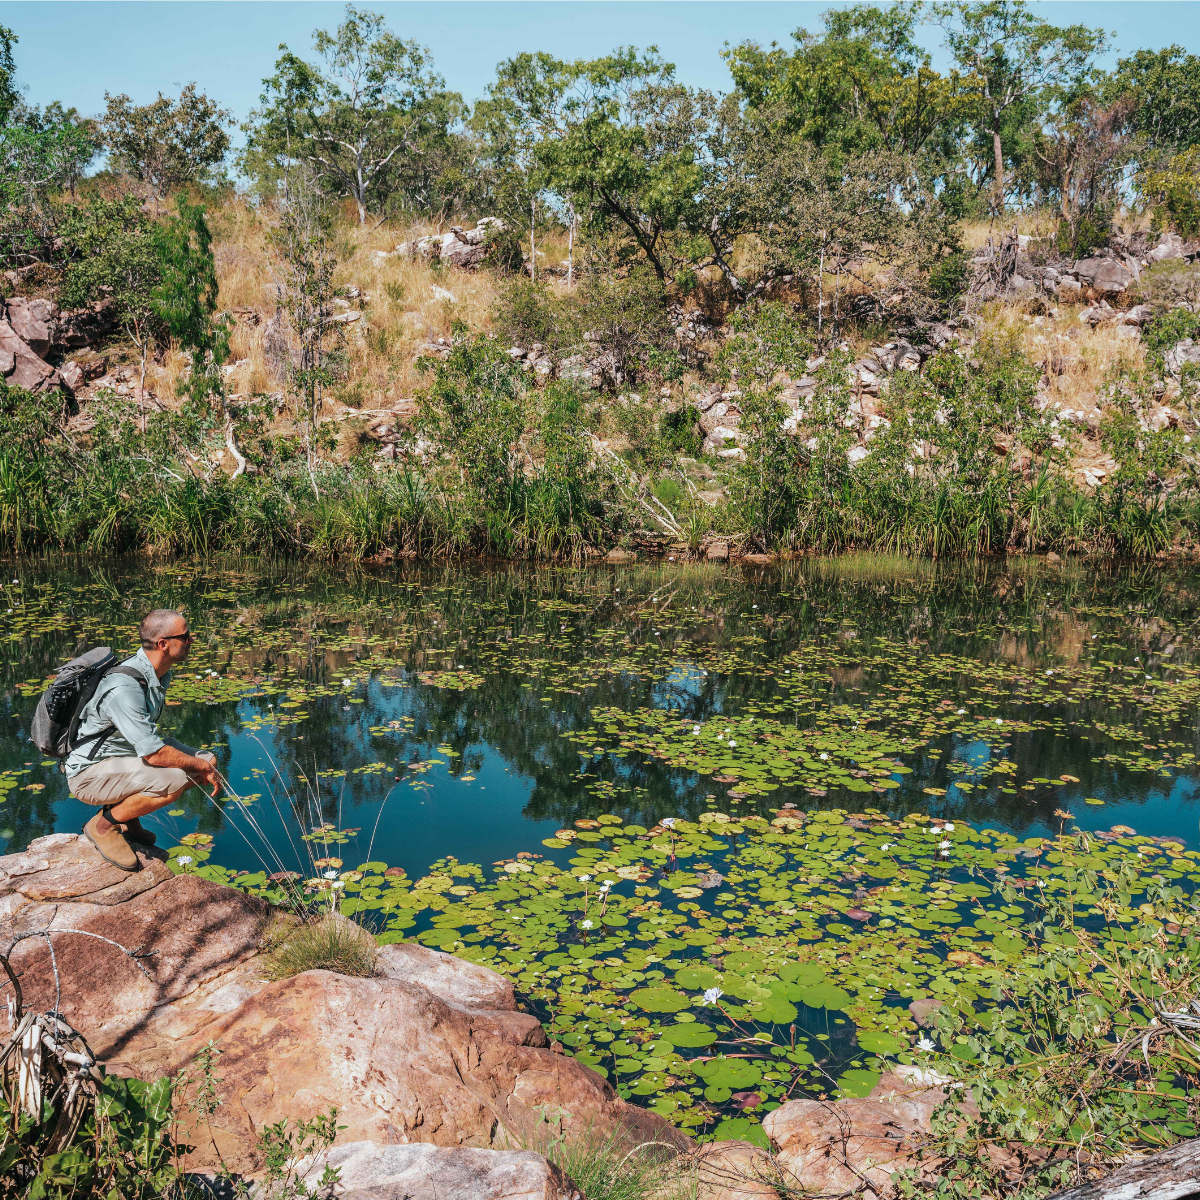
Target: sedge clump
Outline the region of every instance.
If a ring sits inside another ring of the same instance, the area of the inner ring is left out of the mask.
[[[377,949],[374,937],[366,930],[345,918],[331,913],[299,922],[279,920],[269,927],[264,937],[264,948],[267,952],[267,978],[274,980],[286,979],[310,970],[326,970],[347,976],[367,978],[374,974],[377,966]]]

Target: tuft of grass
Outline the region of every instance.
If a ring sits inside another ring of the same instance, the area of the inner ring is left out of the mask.
[[[377,948],[374,938],[369,932],[347,919],[334,914],[326,914],[298,922],[279,919],[264,934],[264,947],[268,953],[266,977],[272,980],[286,979],[311,970],[328,970],[342,975],[367,978],[375,973],[377,962]]]
[[[536,1151],[557,1167],[588,1200],[697,1200],[699,1194],[696,1173],[688,1156],[663,1143],[638,1144],[630,1141],[627,1133],[619,1130],[600,1131],[591,1127],[574,1134],[567,1134],[543,1112],[541,1120],[531,1135],[521,1139],[521,1148]]]

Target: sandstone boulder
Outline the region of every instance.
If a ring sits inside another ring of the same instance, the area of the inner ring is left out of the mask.
[[[54,348],[65,351],[93,346],[99,343],[115,327],[115,306],[111,298],[103,298],[80,309],[61,312],[57,315],[54,328]]]
[[[23,297],[13,297],[6,302],[7,319],[14,331],[29,347],[32,352],[39,357],[44,357],[49,351],[54,340],[56,309],[50,300],[42,299],[31,299]]]
[[[898,1195],[890,1174],[904,1168],[917,1168],[922,1178],[937,1178],[938,1163],[936,1159],[920,1160],[916,1154],[929,1137],[932,1113],[947,1097],[942,1089],[925,1087],[919,1082],[888,1074],[884,1076],[868,1098],[829,1102],[813,1100],[789,1101],[766,1115],[762,1127],[777,1151],[776,1159],[789,1185],[817,1196],[872,1195],[882,1200]]]
[[[1128,266],[1112,258],[1092,258],[1075,263],[1075,272],[1081,284],[1090,287],[1098,294],[1113,295],[1123,292],[1134,280],[1135,276]]]
[[[1191,338],[1184,338],[1175,344],[1165,357],[1165,364],[1168,371],[1174,375],[1180,375],[1184,367],[1189,365],[1194,366],[1200,365],[1200,344],[1196,344]]]
[[[0,373],[8,384],[34,393],[47,393],[59,388],[66,390],[66,384],[59,372],[41,359],[17,333],[7,319],[0,319]]]
[[[333,1147],[329,1152],[297,1163],[296,1173],[313,1186],[327,1165],[339,1171],[338,1200],[445,1200],[454,1196],[474,1200],[583,1200],[579,1192],[543,1157],[533,1151],[442,1148],[426,1144],[388,1145],[371,1142],[355,1142]]]
[[[130,875],[110,866],[78,835],[59,834],[37,840],[23,853],[0,858],[0,946],[39,930],[52,931],[61,996],[44,936],[17,940],[11,956],[31,1008],[46,1010],[58,1001],[63,1016],[88,1039],[94,1051],[116,1074],[151,1079],[183,1069],[210,1040],[218,1045],[221,1105],[210,1126],[183,1131],[199,1147],[188,1163],[198,1171],[217,1167],[217,1147],[231,1169],[254,1172],[258,1132],[269,1123],[305,1120],[336,1108],[345,1141],[489,1148],[509,1146],[548,1120],[554,1129],[613,1133],[632,1143],[663,1140],[684,1149],[691,1143],[663,1119],[619,1099],[602,1078],[579,1062],[550,1050],[538,1018],[516,1010],[509,982],[487,969],[417,945],[384,948],[379,978],[351,978],[321,970],[267,983],[259,947],[267,906],[252,897],[193,875],[173,875],[157,851],[142,852],[143,870]]]

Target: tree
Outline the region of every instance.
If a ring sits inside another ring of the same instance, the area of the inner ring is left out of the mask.
[[[94,133],[86,122],[74,120],[73,111],[56,120],[39,113],[39,121],[14,121],[0,130],[0,263],[19,265],[52,259],[59,227],[66,211],[57,194],[61,188],[72,186],[97,153]]]
[[[1075,251],[1081,215],[1115,207],[1122,170],[1133,155],[1132,139],[1129,135],[1130,115],[1136,103],[1128,93],[1106,107],[1091,88],[1065,98],[1050,115],[1034,143],[1034,155],[1040,167],[1039,173],[1043,194],[1057,200],[1062,221],[1070,233],[1071,247]]]
[[[691,91],[675,81],[673,65],[662,60],[653,46],[644,54],[629,46],[602,58],[567,63],[545,54],[522,54],[500,65],[497,80],[476,110],[495,132],[506,130],[511,160],[528,159],[527,178],[533,192],[546,191],[572,204],[593,229],[620,229],[634,241],[661,281],[666,279],[671,264],[666,241],[694,213],[703,175],[696,157],[714,105],[711,95]],[[494,144],[500,144],[500,132],[492,133]]]
[[[18,125],[35,134],[48,135],[57,169],[57,174],[53,181],[56,185],[66,187],[74,198],[78,184],[104,145],[100,123],[95,119],[82,116],[75,107],[66,108],[57,100],[43,107],[18,104],[12,115],[11,125]]]
[[[384,204],[415,160],[428,151],[429,140],[445,136],[447,123],[461,111],[461,97],[444,91],[444,80],[430,68],[429,51],[386,30],[384,17],[347,5],[345,19],[333,34],[318,30],[314,34],[314,47],[323,60],[318,66],[304,61],[282,45],[274,76],[264,81],[261,109],[251,115],[247,161],[260,173],[281,172],[288,162],[307,162],[326,191],[353,198],[362,224],[370,206]]]
[[[944,30],[946,45],[961,70],[968,76],[967,87],[973,95],[975,124],[990,137],[992,146],[993,202],[996,212],[1002,211],[1005,203],[1004,136],[1007,117],[1025,103],[1047,95],[1051,88],[1064,86],[1086,75],[1092,56],[1105,48],[1105,33],[1079,24],[1063,28],[1056,27],[1030,12],[1024,0],[988,0],[982,3],[957,2],[936,4],[933,9]]]
[[[139,403],[144,425],[144,397],[147,356],[161,327],[154,291],[163,276],[155,229],[135,198],[128,196],[114,200],[94,196],[87,204],[70,207],[60,233],[68,251],[68,270],[58,299],[64,307],[78,307],[94,299],[109,298],[125,335],[138,349],[141,365]]]
[[[310,482],[315,494],[319,495],[315,473],[317,446],[317,416],[323,388],[334,382],[337,352],[341,345],[342,326],[333,324],[335,291],[333,278],[337,263],[334,247],[332,214],[314,173],[302,163],[283,176],[278,222],[267,237],[280,305],[298,345],[287,373],[288,387],[306,424],[305,440]]]
[[[155,227],[155,242],[161,265],[161,278],[153,294],[154,309],[173,338],[191,357],[191,369],[179,384],[179,394],[188,396],[198,406],[214,400],[224,416],[224,387],[220,369],[229,354],[229,317],[217,314],[218,284],[210,232],[202,205],[190,203],[184,194],[176,197],[177,215]]]
[[[13,48],[19,39],[11,29],[0,25],[0,128],[6,124],[10,113],[20,100],[20,94],[15,85],[15,63]]]
[[[1158,51],[1139,50],[1130,57],[1118,60],[1117,69],[1112,78],[1112,90],[1116,96],[1130,94],[1136,105],[1131,124],[1145,141],[1147,150],[1171,154],[1186,150],[1200,143],[1200,57],[1187,53],[1176,44]]]
[[[739,95],[754,109],[778,111],[788,132],[797,133],[818,145],[853,153],[882,148],[907,154],[927,149],[957,123],[963,112],[962,82],[956,72],[946,78],[931,68],[929,55],[917,44],[914,34],[922,9],[921,3],[883,8],[862,4],[823,13],[824,34],[815,34],[799,28],[792,35],[797,47],[790,53],[773,44],[767,51],[751,41],[724,52]]]
[[[183,89],[177,101],[172,101],[160,92],[155,102],[135,107],[127,95],[105,95],[107,106],[101,125],[113,166],[146,185],[157,202],[182,184],[197,181],[222,163],[229,148],[229,137],[225,130],[232,117],[190,83]]]

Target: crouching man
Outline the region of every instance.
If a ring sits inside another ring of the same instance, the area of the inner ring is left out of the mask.
[[[159,736],[157,728],[173,667],[187,660],[193,639],[184,615],[160,608],[145,615],[139,627],[141,650],[103,678],[81,715],[76,744],[64,764],[72,796],[86,803],[100,806],[100,812],[85,824],[83,833],[107,861],[127,872],[137,871],[141,867],[134,846],[153,846],[156,836],[141,825],[140,818],[176,802],[192,786],[211,787],[214,798],[221,788],[213,754],[188,748],[172,738]]]

